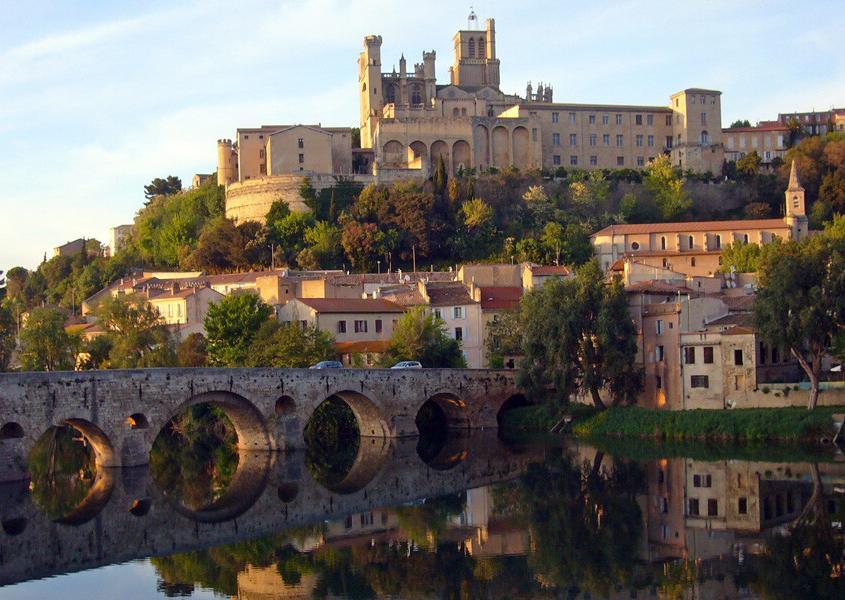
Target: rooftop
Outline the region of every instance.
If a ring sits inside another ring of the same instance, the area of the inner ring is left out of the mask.
[[[503,309],[508,310],[517,308],[522,294],[522,287],[482,287],[480,290],[480,301],[482,310],[492,310]]]
[[[749,219],[747,220],[707,221],[691,222],[656,223],[634,224],[622,224],[610,225],[592,235],[592,238],[603,235],[619,235],[692,232],[721,231],[733,229],[782,229],[787,227],[783,219]]]
[[[466,287],[462,284],[431,284],[425,287],[430,300],[430,306],[444,306],[459,305],[478,304],[470,296]]]
[[[299,298],[292,301],[298,301],[313,309],[317,312],[326,314],[331,313],[404,313],[404,307],[392,301],[380,298],[372,299],[361,299],[355,298],[351,299],[341,298],[337,299],[323,298]]]

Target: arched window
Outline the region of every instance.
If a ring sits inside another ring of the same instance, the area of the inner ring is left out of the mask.
[[[474,58],[475,56],[475,39],[470,37],[469,42],[468,49],[468,53],[470,58]]]
[[[391,85],[390,84],[387,88],[387,94],[386,98],[388,103],[395,103],[396,90],[395,86]]]
[[[661,236],[661,250],[666,250],[666,238],[665,236]]]
[[[749,235],[747,234],[743,234],[743,242],[744,244],[748,244],[749,242]]]
[[[412,88],[411,99],[411,104],[418,105],[422,104],[422,97],[421,90],[419,86],[415,86]]]
[[[721,236],[717,234],[715,237],[715,247],[717,250],[721,248]]]
[[[485,43],[483,38],[479,38],[478,53],[478,57],[482,59],[486,57],[486,50]]]
[[[694,239],[692,235],[688,236],[688,246],[691,251],[694,247]]]
[[[710,141],[709,135],[707,131],[703,130],[700,135],[700,138],[701,144],[708,144]]]
[[[460,116],[460,109],[456,107],[456,108],[453,109],[453,116],[456,117]]]

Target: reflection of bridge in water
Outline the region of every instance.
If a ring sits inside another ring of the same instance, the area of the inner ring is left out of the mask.
[[[305,466],[303,453],[278,454],[263,452],[241,451],[239,468],[224,496],[200,510],[190,510],[162,494],[152,481],[146,468],[122,469],[99,469],[92,489],[82,502],[59,521],[51,521],[34,506],[25,482],[0,485],[0,585],[93,568],[144,557],[190,551],[273,534],[286,529],[313,524],[383,506],[393,506],[421,498],[453,493],[518,476],[528,464],[541,458],[538,451],[513,452],[489,432],[449,438],[442,449],[427,464],[418,457],[415,440],[361,439],[359,454],[347,475],[329,489],[315,481]]]

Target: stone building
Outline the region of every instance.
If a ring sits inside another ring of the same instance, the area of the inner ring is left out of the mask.
[[[731,161],[736,161],[753,152],[757,153],[760,157],[763,165],[769,166],[775,158],[784,158],[789,140],[789,126],[776,122],[762,122],[753,127],[735,127],[722,129],[722,134],[725,147],[725,159]]]

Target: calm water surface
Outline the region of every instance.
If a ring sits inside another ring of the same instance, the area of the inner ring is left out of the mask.
[[[78,441],[53,437],[30,482],[0,487],[0,598],[236,598],[240,599],[327,598],[845,598],[842,523],[845,509],[845,462],[839,454],[790,448],[623,445],[597,447],[565,441],[531,440],[506,445],[493,434],[397,442],[363,439],[334,465],[300,452],[284,455],[238,452],[231,447],[164,448],[147,469],[93,469]]]

